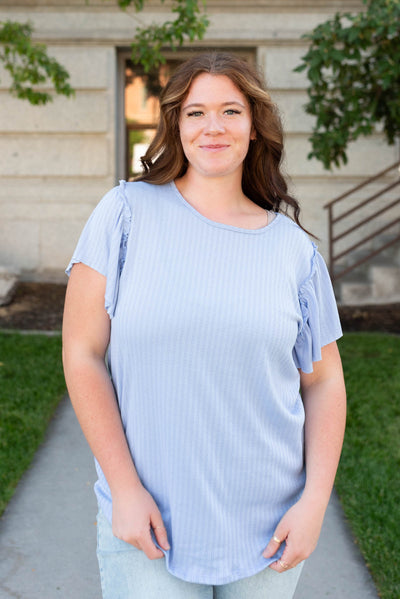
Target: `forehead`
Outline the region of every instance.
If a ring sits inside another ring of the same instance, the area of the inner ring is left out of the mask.
[[[244,104],[248,104],[246,97],[227,75],[214,75],[207,73],[202,73],[194,79],[190,87],[187,95],[183,102],[183,108],[186,104],[196,102],[204,104],[210,101],[220,100],[224,102],[229,101],[239,101]]]

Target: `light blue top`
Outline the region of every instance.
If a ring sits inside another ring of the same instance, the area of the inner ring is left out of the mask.
[[[70,264],[83,262],[107,277],[105,305],[111,320],[111,338],[108,353],[108,362],[132,456],[142,482],[156,500],[166,526],[171,549],[165,552],[167,569],[181,579],[204,584],[223,584],[257,573],[277,558],[266,559],[261,555],[281,517],[301,495],[305,480],[303,445],[304,408],[299,393],[299,369],[312,373],[313,362],[321,359],[321,347],[342,336],[332,285],[323,259],[305,233],[287,217],[278,213],[270,225],[252,230],[219,223],[204,217],[181,196],[174,183],[157,186],[143,182],[127,183],[123,181],[103,197],[86,224]],[[112,516],[111,494],[103,473],[97,463],[98,479],[95,488],[99,504],[110,521]]]

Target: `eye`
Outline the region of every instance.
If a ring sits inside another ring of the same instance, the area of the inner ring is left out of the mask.
[[[199,110],[195,110],[188,113],[187,112],[187,117],[197,117],[202,116],[203,112]]]
[[[226,110],[225,109],[225,114],[229,115],[240,114],[241,114],[241,111],[236,109],[231,108]]]

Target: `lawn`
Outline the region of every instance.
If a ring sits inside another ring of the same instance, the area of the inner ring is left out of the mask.
[[[348,398],[348,420],[343,452],[337,477],[336,485],[344,510],[359,546],[370,569],[382,599],[400,599],[400,584],[398,570],[398,557],[400,550],[400,337],[373,333],[348,333],[339,343],[345,374]],[[38,446],[42,440],[48,423],[65,389],[61,363],[61,336],[28,335],[0,332],[0,515],[11,496],[20,477],[29,465]]]
[[[382,599],[400,599],[399,554],[400,550],[400,337],[371,333],[346,334],[339,344],[344,367],[348,399],[348,419],[344,446],[336,482],[336,488],[355,537],[371,572]]]
[[[55,408],[65,391],[61,360],[61,335],[47,336],[38,334],[26,335],[15,333],[0,332],[0,516],[11,497],[20,478],[29,465],[37,448],[43,439],[46,428]]]

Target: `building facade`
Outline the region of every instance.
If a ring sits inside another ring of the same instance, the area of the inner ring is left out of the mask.
[[[72,0],[63,3],[57,0],[3,0],[0,4],[0,20],[30,21],[34,25],[35,39],[47,44],[49,52],[68,69],[76,95],[72,98],[55,97],[53,103],[38,107],[12,97],[8,92],[9,78],[3,70],[0,77],[0,265],[18,270],[22,278],[33,280],[64,280],[63,271],[71,255],[85,220],[104,193],[122,178],[127,178],[152,133],[157,114],[156,93],[142,73],[130,63],[130,45],[136,26],[169,19],[168,4],[150,0],[144,13],[121,12],[115,0]],[[286,133],[285,170],[290,178],[290,187],[302,205],[304,225],[320,238],[319,248],[327,256],[327,215],[323,207],[325,203],[398,159],[398,146],[388,146],[379,133],[355,143],[349,150],[349,163],[344,167],[327,172],[318,161],[306,159],[310,149],[308,139],[314,121],[304,111],[307,81],[305,75],[292,72],[308,48],[301,36],[339,10],[361,10],[362,1],[232,0],[208,0],[207,7],[210,23],[205,39],[195,47],[233,50],[256,62],[264,72],[272,96],[280,108]],[[174,53],[165,52],[170,66],[188,56],[188,47]]]

